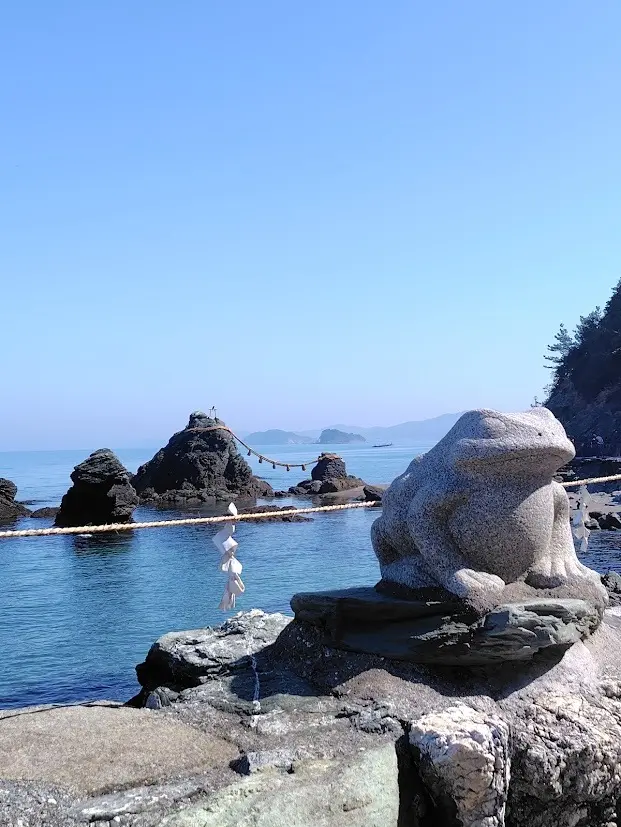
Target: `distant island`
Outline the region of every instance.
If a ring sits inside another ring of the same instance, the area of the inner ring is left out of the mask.
[[[322,431],[318,441],[321,444],[342,444],[358,442],[366,442],[365,438],[359,434],[353,433],[349,433],[336,429],[326,429]]]
[[[291,432],[278,429],[272,429],[261,432],[253,432],[246,437],[246,441],[252,444],[261,445],[305,444],[311,444],[316,441],[310,437],[304,436]]]
[[[353,425],[337,424],[324,429],[304,430],[293,432],[280,429],[272,429],[243,436],[250,443],[259,445],[310,444],[336,444],[340,442],[365,441],[374,444],[386,444],[404,442],[414,442],[420,446],[428,447],[434,444],[444,436],[460,417],[462,413],[449,413],[428,420],[411,421],[391,426],[366,427]],[[354,435],[354,440],[340,438],[336,441],[330,438],[326,441],[321,439],[320,434],[338,432],[343,435]]]

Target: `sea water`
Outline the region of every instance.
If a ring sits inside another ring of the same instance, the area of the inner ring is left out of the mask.
[[[226,579],[218,567],[218,554],[210,540],[218,525],[152,529],[108,535],[38,537],[0,541],[0,708],[93,699],[127,700],[139,690],[133,667],[144,659],[151,644],[164,633],[218,624],[231,614],[217,610]],[[238,600],[237,610],[255,608],[290,613],[289,600],[294,592],[374,584],[380,575],[368,536],[377,511],[371,508],[314,515],[313,521],[296,523],[238,523],[236,533],[246,592]],[[84,451],[0,453],[0,476],[12,479],[18,487],[18,500],[31,502],[31,508],[57,505],[70,484],[69,472],[90,453]],[[371,483],[388,483],[406,468],[412,458],[427,450],[427,446],[399,445],[383,448],[357,445],[333,447],[345,460],[349,472]],[[589,553],[582,560],[600,571],[621,570],[621,535],[610,532],[592,533]],[[259,463],[248,457],[255,473],[263,477],[276,489],[286,489],[310,474]],[[313,459],[317,446],[262,446],[264,453],[292,463]],[[137,521],[166,519],[208,513],[208,509],[165,511],[141,507],[134,512]],[[155,450],[116,450],[121,461],[132,472],[151,457]],[[53,521],[24,518],[10,527],[48,527]],[[310,505],[308,500],[275,500],[277,504]]]

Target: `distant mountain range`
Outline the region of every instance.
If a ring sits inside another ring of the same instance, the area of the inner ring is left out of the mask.
[[[378,426],[368,428],[352,425],[339,424],[332,426],[330,430],[335,430],[359,435],[371,443],[384,443],[404,441],[409,442],[415,442],[423,446],[433,445],[446,434],[462,414],[458,413],[450,413],[429,419],[417,421],[411,421],[387,427]],[[254,444],[309,444],[317,441],[321,433],[321,429],[301,431],[297,433],[275,429],[262,432],[257,432],[247,435],[246,440]]]
[[[311,437],[297,434],[293,432],[276,429],[270,429],[270,430],[248,434],[245,438],[247,442],[257,445],[271,445],[294,444],[311,444],[316,441]]]

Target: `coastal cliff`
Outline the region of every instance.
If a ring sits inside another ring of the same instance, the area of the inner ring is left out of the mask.
[[[572,335],[563,324],[558,332],[546,358],[552,370],[552,379],[545,405],[560,419],[580,456],[621,456],[621,280],[616,286],[603,311],[597,308],[582,318]]]

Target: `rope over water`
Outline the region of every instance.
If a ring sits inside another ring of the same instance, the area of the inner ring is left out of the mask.
[[[306,465],[313,465],[319,463],[319,457],[302,463],[288,463],[272,459],[256,451],[239,437],[232,429],[222,423],[215,426],[199,427],[186,429],[187,431],[201,433],[220,430],[226,431],[231,434],[234,439],[247,450],[248,456],[253,455],[257,457],[260,463],[265,462],[272,465],[273,469],[277,466],[283,467],[289,470],[292,468],[301,468],[306,471]]]
[[[110,532],[129,531],[137,529],[212,524],[231,522],[232,518],[230,514],[200,518],[188,518],[158,521],[96,525],[73,527],[0,531],[0,538],[30,537],[37,536],[87,534]],[[284,508],[279,510],[254,513],[238,513],[235,517],[235,521],[252,520],[273,517],[284,517],[291,515],[337,511],[356,508],[364,508],[381,505],[381,501],[369,501],[295,509]]]
[[[0,539],[43,536],[89,534],[109,532],[130,531],[147,528],[173,527],[191,525],[201,525],[231,522],[231,514],[200,518],[190,518],[156,521],[99,525],[90,525],[74,527],[16,530],[0,531]],[[332,512],[372,507],[381,505],[381,501],[366,501],[324,506],[320,506],[304,508],[286,508],[277,510],[253,513],[238,513],[235,517],[235,521],[254,520],[272,517],[282,517],[327,512]],[[621,474],[604,477],[599,477],[560,483],[563,487],[567,488],[610,481],[621,480]]]

